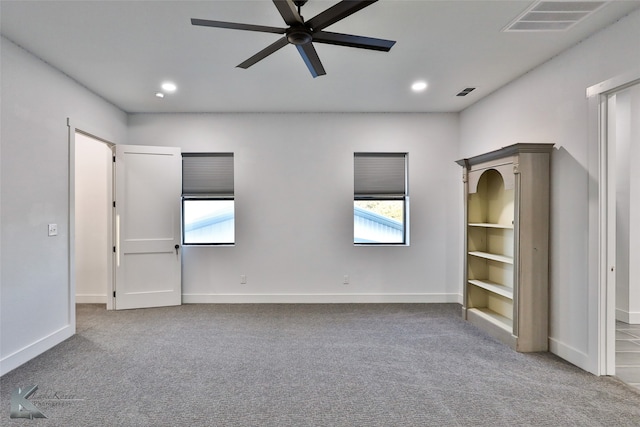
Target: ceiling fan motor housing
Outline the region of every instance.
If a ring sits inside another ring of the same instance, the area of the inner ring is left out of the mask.
[[[311,42],[313,38],[312,34],[310,30],[303,26],[294,26],[289,28],[286,32],[286,36],[289,43],[296,45],[303,45],[307,44]]]

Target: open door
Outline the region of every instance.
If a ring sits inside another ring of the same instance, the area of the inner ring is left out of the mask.
[[[181,305],[180,203],[182,166],[180,148],[116,145],[114,161],[115,193],[115,280],[114,303],[115,309],[125,309]]]

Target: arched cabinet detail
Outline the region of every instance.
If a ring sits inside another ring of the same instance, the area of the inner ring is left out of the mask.
[[[519,143],[482,155],[457,161],[463,169],[465,223],[463,303],[462,314],[465,319],[520,352],[548,351],[548,274],[550,157],[553,144],[539,144]]]

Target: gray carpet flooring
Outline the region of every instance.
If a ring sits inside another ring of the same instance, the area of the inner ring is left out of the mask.
[[[108,312],[100,305],[78,305],[76,335],[0,379],[2,405],[0,424],[6,426],[397,426],[640,426],[640,392],[610,377],[595,377],[548,353],[522,354],[514,352],[461,320],[457,304],[370,304],[292,305],[185,305],[179,307]],[[45,419],[10,419],[9,404],[11,389],[35,384],[40,388],[28,399],[49,418]]]

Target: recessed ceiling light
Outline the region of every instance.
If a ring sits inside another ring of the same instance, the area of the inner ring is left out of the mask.
[[[427,83],[423,81],[417,81],[412,84],[411,89],[415,92],[419,92],[424,91],[427,87]]]
[[[168,92],[172,92],[176,91],[177,87],[174,83],[170,82],[166,82],[161,85],[162,89]]]
[[[156,92],[155,95],[158,98],[164,98],[164,94],[161,92]]]

